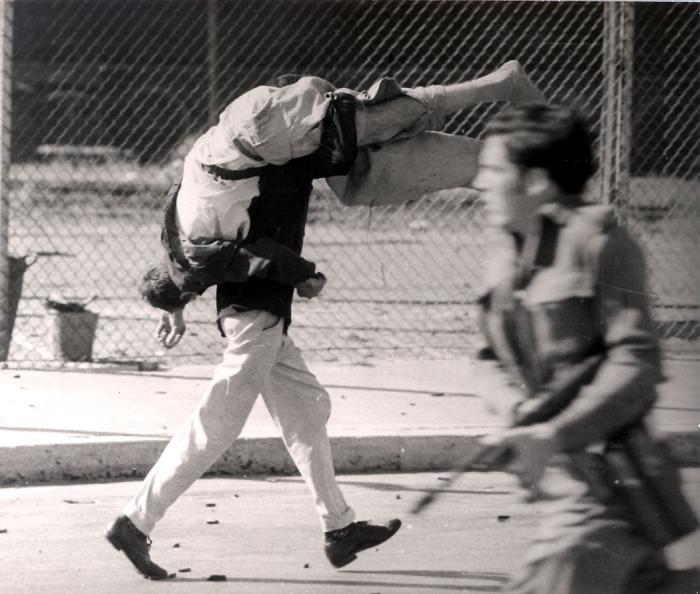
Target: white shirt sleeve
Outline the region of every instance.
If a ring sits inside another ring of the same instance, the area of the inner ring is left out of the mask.
[[[180,229],[191,242],[198,243],[219,239],[232,240],[241,240],[247,235],[249,227],[249,218],[247,209],[252,199],[258,192],[258,176],[236,181],[226,181],[218,180],[203,170],[198,162],[189,154],[184,163],[182,184],[177,198],[177,216]]]

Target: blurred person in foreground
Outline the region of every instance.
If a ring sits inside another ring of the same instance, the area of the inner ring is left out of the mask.
[[[662,547],[692,530],[698,524],[682,496],[678,475],[660,446],[646,432],[645,419],[657,397],[656,384],[662,380],[660,353],[650,317],[643,252],[625,228],[617,224],[611,206],[584,203],[582,196],[587,182],[595,170],[591,141],[583,119],[567,107],[532,104],[504,110],[486,128],[474,186],[481,194],[490,223],[502,232],[503,261],[491,275],[490,288],[482,300],[487,341],[522,391],[522,398],[505,403],[492,402],[507,418],[512,428],[484,438],[485,446],[507,448],[512,459],[506,469],[516,474],[532,501],[539,501],[542,509],[539,531],[532,541],[522,567],[505,591],[521,594],[641,594],[647,592],[686,592],[672,587]],[[684,510],[678,529],[657,521],[669,508]],[[596,363],[583,374],[578,373],[590,361]],[[570,396],[563,401],[556,401],[566,389]]]
[[[529,80],[522,83],[520,65],[510,65],[481,83],[429,88],[419,92],[402,89],[386,78],[361,102],[351,93],[338,93],[324,80],[306,76],[280,87],[261,87],[228,106],[217,125],[199,139],[185,161],[182,183],[169,194],[162,237],[167,256],[163,265],[147,276],[142,292],[151,304],[164,310],[156,335],[162,344],[171,349],[185,332],[183,310],[187,303],[211,285],[217,285],[218,327],[228,342],[221,362],[194,413],[171,440],[123,512],[107,528],[106,537],[148,579],[166,579],[170,574],[150,558],[150,535],[171,504],[227,450],[240,433],[258,395],[262,397],[301,476],[311,491],[325,536],[325,553],[334,568],[353,562],[359,552],[377,546],[393,536],[402,524],[397,518],[384,523],[357,522],[336,481],[326,427],[330,412],[330,396],[307,367],[302,355],[289,335],[294,291],[310,299],[322,292],[326,279],[301,254],[313,179],[341,178],[336,190],[349,203],[371,202],[376,198],[405,200],[412,197],[389,193],[374,198],[366,180],[386,181],[386,170],[367,154],[358,167],[358,144],[387,139],[396,179],[410,177],[404,170],[407,152],[438,170],[446,164],[425,148],[434,142],[420,133],[451,109],[487,100],[519,100],[536,92]],[[475,140],[442,134],[458,144],[461,152],[449,151],[455,163],[466,158],[476,163]],[[362,177],[362,199],[353,194],[357,177]],[[407,150],[398,138],[404,135],[418,144]],[[428,98],[434,97],[440,110]]]

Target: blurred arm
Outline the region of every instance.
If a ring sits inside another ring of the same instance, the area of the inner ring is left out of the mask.
[[[592,383],[584,388],[572,404],[550,422],[559,447],[564,450],[580,449],[591,443],[605,439],[626,425],[633,423],[649,411],[656,397],[654,386],[661,378],[659,350],[653,327],[646,295],[644,257],[640,249],[625,230],[617,228],[611,233],[597,250],[599,291],[597,302],[598,316],[602,322],[606,356]]]

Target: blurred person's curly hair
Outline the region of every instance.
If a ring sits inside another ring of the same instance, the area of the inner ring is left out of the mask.
[[[183,308],[190,300],[188,296],[184,295],[172,280],[167,270],[167,266],[162,262],[147,269],[138,285],[138,289],[140,296],[153,307],[172,313],[174,310]]]
[[[583,117],[574,110],[565,106],[534,103],[504,109],[486,127],[484,137],[499,135],[506,136],[506,147],[513,163],[524,168],[541,168],[547,171],[552,180],[567,194],[578,194],[582,192],[587,181],[596,171],[597,167],[593,152],[591,137]]]

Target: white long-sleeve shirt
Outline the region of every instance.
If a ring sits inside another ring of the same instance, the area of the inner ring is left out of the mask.
[[[223,180],[204,170],[202,165],[214,165],[235,171],[267,165],[281,165],[292,159],[312,154],[320,145],[322,121],[329,107],[334,86],[324,79],[309,76],[283,87],[259,86],[245,93],[232,102],[220,115],[219,122],[199,138],[185,160],[181,187],[177,200],[178,225],[185,238],[194,243],[206,243],[216,239],[240,240],[247,235],[249,224],[247,209],[257,191],[258,177],[236,180]],[[427,140],[418,138],[414,144],[390,143],[381,160],[377,154],[375,171],[356,187],[366,194],[365,201],[374,201],[373,195],[382,195],[392,186],[395,193],[413,190],[413,193],[454,186],[450,175],[441,182],[445,167],[438,167],[439,176],[430,168],[425,169],[420,165],[436,146],[446,147],[440,160],[450,162],[451,139],[434,136]],[[420,113],[402,114],[400,105],[393,114],[384,113],[385,122],[375,120],[374,125],[385,131],[386,141],[413,138],[426,129],[439,128],[444,120],[444,87],[437,86],[403,89],[391,78],[382,78],[366,92],[359,93],[349,89],[338,90],[356,96],[358,101],[355,122],[359,143],[368,127],[366,106],[386,102],[401,95],[408,95],[424,106]],[[407,172],[407,154],[413,159],[412,171]],[[438,154],[430,155],[436,161]]]
[[[318,77],[303,77],[295,83],[284,87],[259,86],[245,93],[232,102],[221,114],[218,123],[200,136],[185,158],[181,188],[177,200],[178,223],[186,238],[195,243],[220,239],[239,240],[247,235],[249,224],[247,209],[252,199],[257,193],[258,177],[232,181],[219,179],[203,169],[201,165],[216,165],[233,171],[263,166],[267,164],[280,165],[292,159],[310,154],[320,146],[321,124],[331,98],[326,94],[336,89],[330,83]]]

